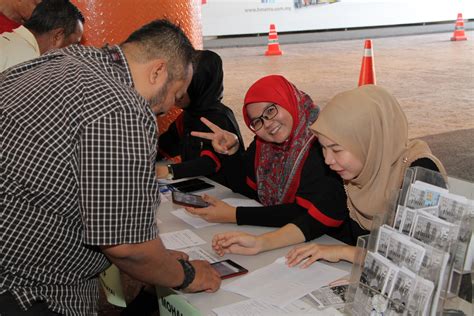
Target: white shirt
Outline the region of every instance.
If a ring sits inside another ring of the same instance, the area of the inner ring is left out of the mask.
[[[5,32],[0,35],[0,72],[19,63],[39,57],[40,53],[39,47],[35,37],[28,29],[23,26],[21,26],[10,32]]]

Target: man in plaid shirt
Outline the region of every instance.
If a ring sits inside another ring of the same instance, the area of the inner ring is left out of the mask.
[[[205,261],[187,261],[184,254],[165,249],[158,235],[154,214],[159,202],[159,192],[154,170],[157,142],[156,114],[166,112],[186,91],[192,77],[191,61],[194,50],[182,30],[165,20],[156,20],[136,31],[122,44],[100,49],[75,45],[48,54],[0,73],[0,122],[1,156],[0,179],[0,249],[0,315],[16,315],[21,311],[31,315],[58,315],[93,315],[97,313],[98,295],[98,275],[112,263],[131,276],[146,283],[178,288],[187,291],[216,291],[220,285],[219,274]]]

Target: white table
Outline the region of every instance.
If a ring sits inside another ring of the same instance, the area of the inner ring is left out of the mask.
[[[183,207],[169,202],[162,202],[157,212],[157,218],[163,222],[158,225],[160,233],[166,233],[186,229],[190,229],[207,242],[199,247],[210,253],[214,253],[211,248],[211,242],[212,238],[216,233],[234,230],[243,231],[254,234],[260,234],[276,229],[274,228],[252,226],[239,226],[235,224],[220,224],[199,229],[195,229],[169,212]],[[214,293],[207,293],[185,294],[185,297],[188,302],[201,311],[202,315],[215,315],[211,309],[240,301],[248,298],[224,290],[220,290]],[[287,247],[266,252],[252,256],[248,256],[229,254],[224,256],[223,259],[230,259],[248,269],[249,273],[257,269],[272,263],[277,258],[285,255],[293,246]],[[193,194],[199,194],[206,193],[217,197],[221,199],[228,198],[246,198],[241,195],[234,193],[231,190],[208,179],[203,180],[213,183],[216,187],[212,189]],[[322,244],[342,243],[331,237],[325,235],[313,241]],[[350,273],[351,264],[346,262],[330,263],[332,265]],[[222,285],[236,279],[232,278],[223,281]]]

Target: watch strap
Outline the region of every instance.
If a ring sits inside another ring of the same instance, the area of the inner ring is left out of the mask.
[[[178,261],[181,265],[183,268],[184,275],[184,279],[181,285],[172,289],[176,290],[181,290],[186,288],[194,281],[195,275],[195,270],[191,263],[189,261],[182,259],[178,259]]]

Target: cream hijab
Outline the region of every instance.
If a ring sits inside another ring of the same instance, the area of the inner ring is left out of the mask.
[[[357,177],[345,183],[348,207],[350,211],[350,217],[365,229],[371,230],[372,219],[375,214],[386,212],[389,206],[390,197],[400,188],[405,170],[416,160],[422,158],[429,158],[435,163],[441,172],[445,175],[445,169],[437,158],[433,156],[427,144],[420,140],[408,140],[408,126],[406,117],[396,99],[383,88],[373,85],[366,85],[338,94],[324,107],[317,120],[311,127],[313,131],[326,137],[343,147],[357,157],[364,164],[361,172]]]

